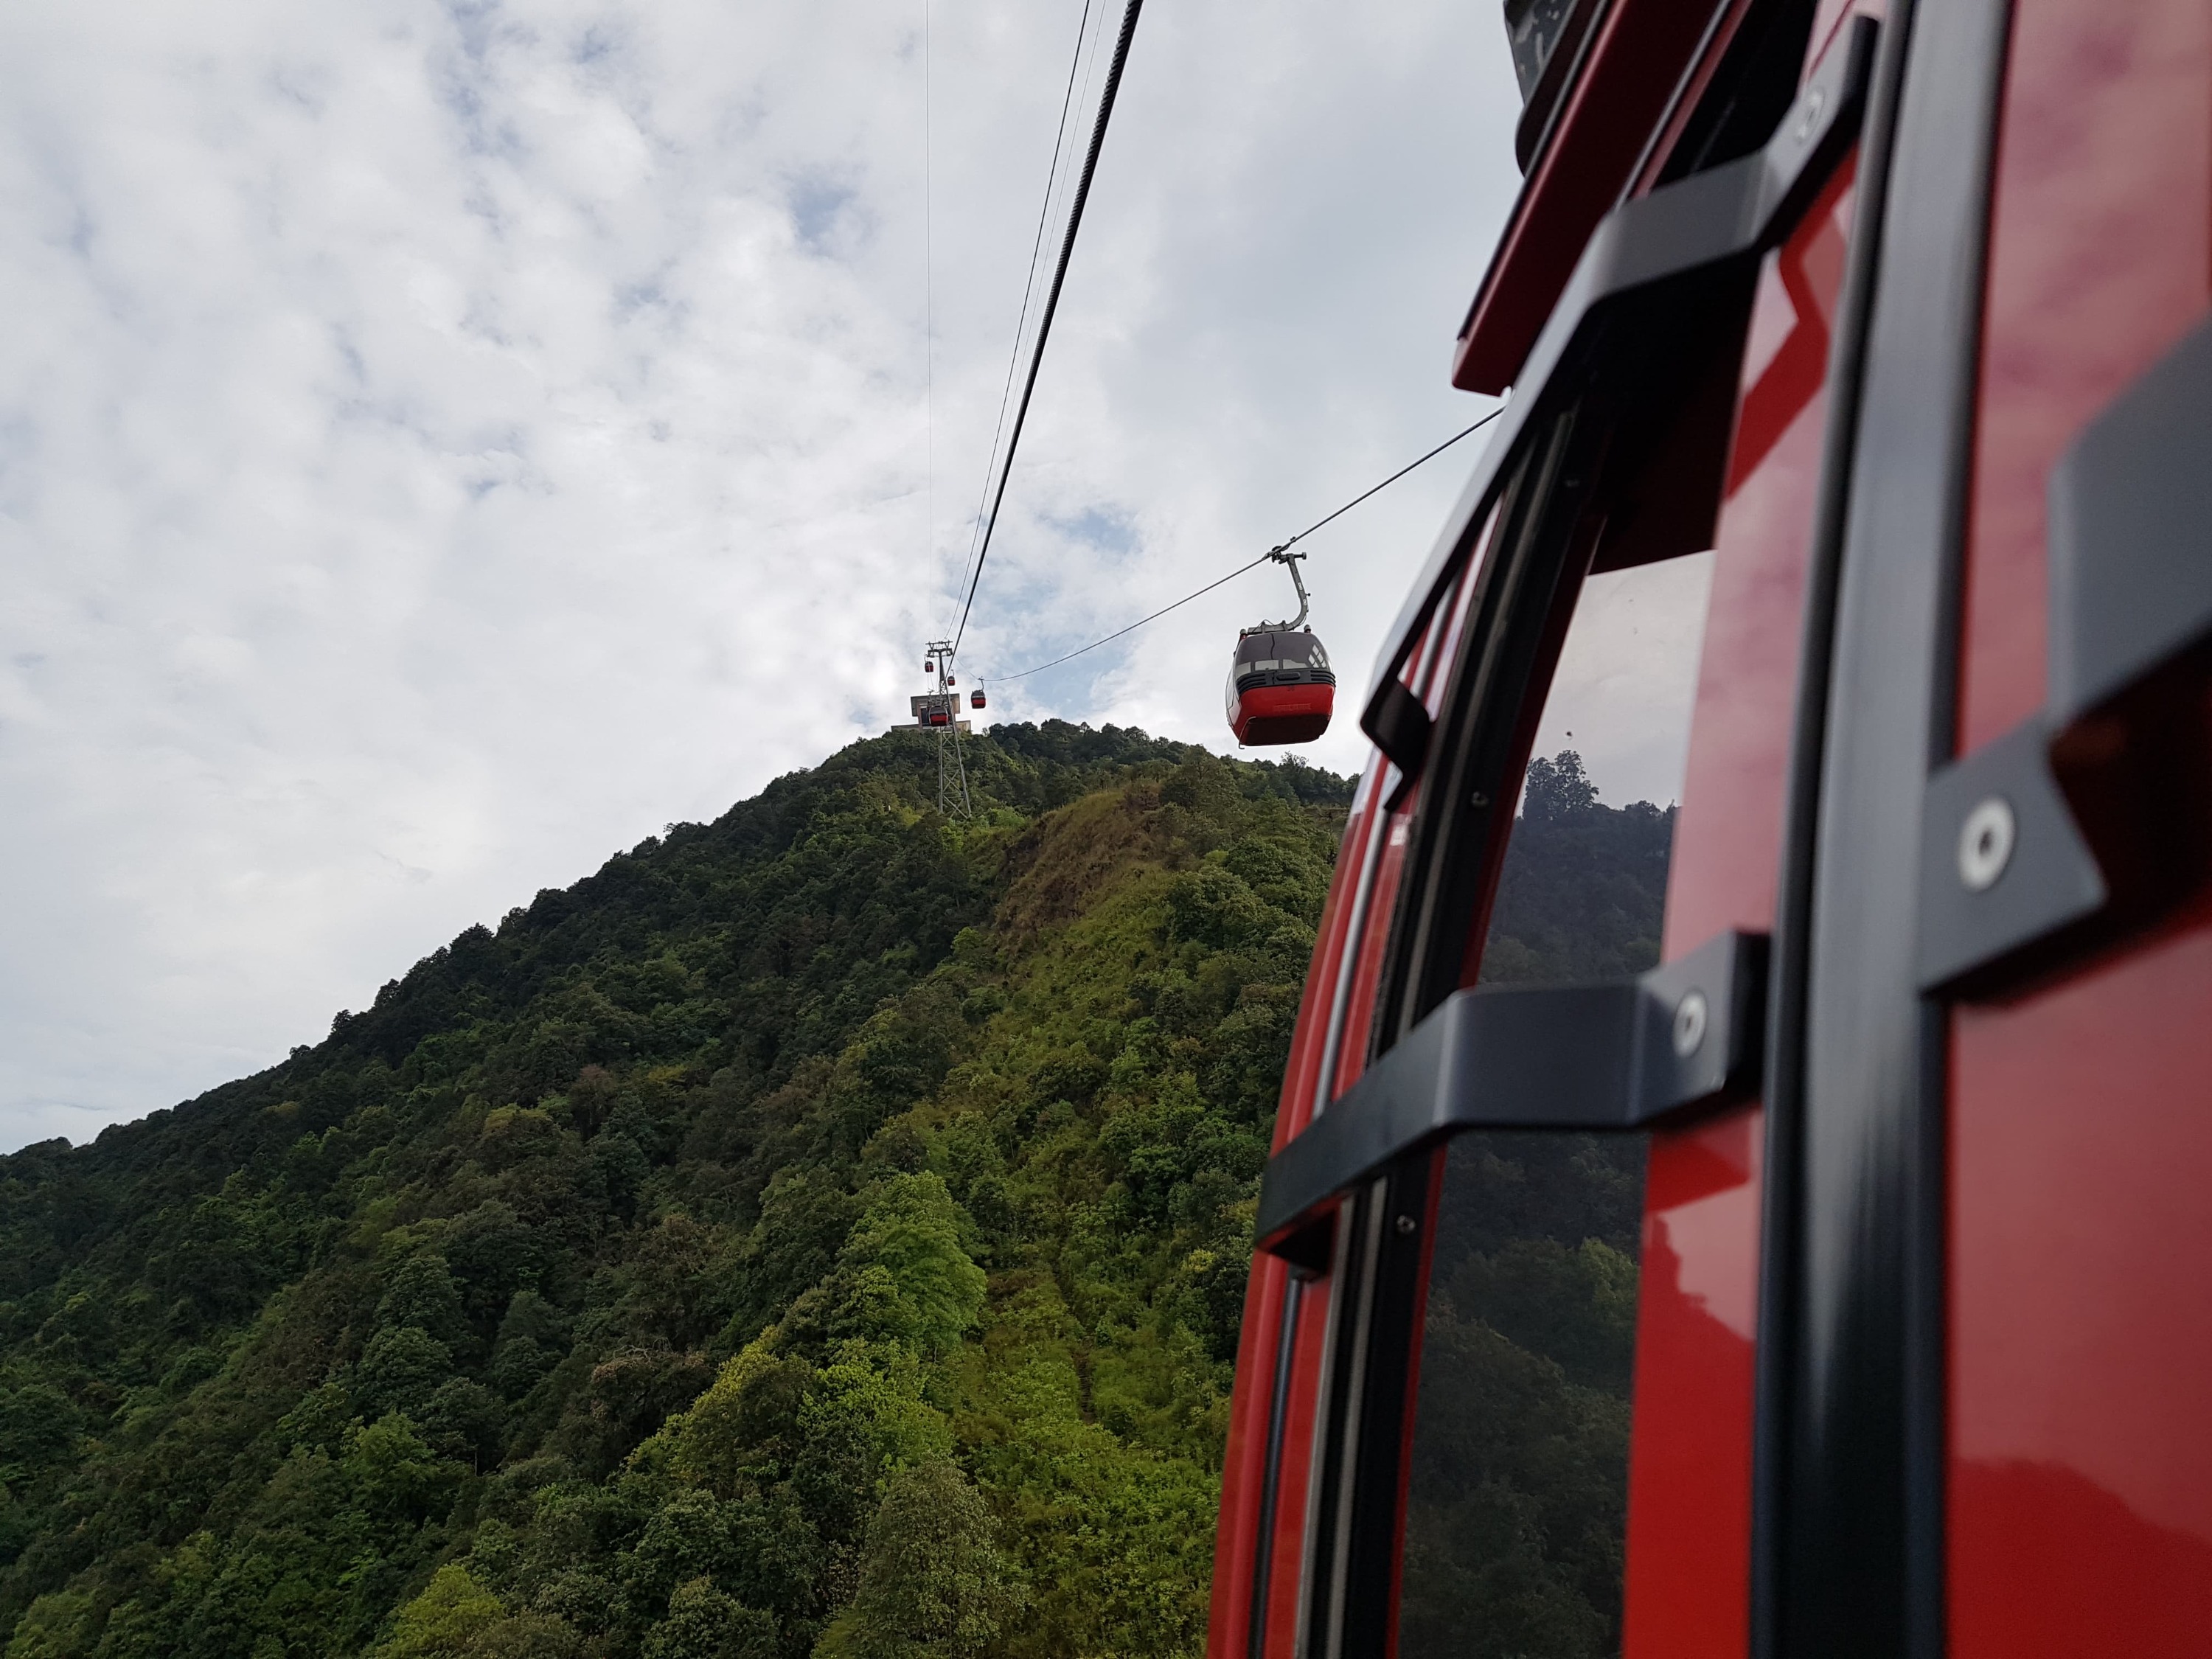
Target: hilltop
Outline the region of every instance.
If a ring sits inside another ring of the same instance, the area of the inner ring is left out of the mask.
[[[1133,731],[1001,726],[967,747],[974,817],[937,814],[933,744],[915,733],[861,742],[705,824],[683,824],[433,953],[283,1064],[74,1147],[46,1142],[0,1161],[0,1612],[9,1656],[642,1655],[1191,1654],[1201,1645],[1220,1450],[1259,1170],[1350,782],[1301,764],[1228,762]],[[1553,1194],[1519,1242],[1542,1274],[1598,1260],[1588,1319],[1612,1321],[1635,1228],[1627,1166],[1584,1158],[1528,1164],[1522,1185]],[[1645,950],[1670,830],[1579,800],[1565,807],[1559,857],[1636,867],[1608,902],[1617,952]],[[1510,1328],[1544,1402],[1626,1385],[1616,1341],[1588,1376],[1546,1356],[1592,1340],[1572,1310]],[[1562,950],[1539,893],[1514,961],[1529,973]],[[1540,1594],[1579,1595],[1580,1568],[1536,1545]],[[1498,1295],[1527,1300],[1501,1238]]]

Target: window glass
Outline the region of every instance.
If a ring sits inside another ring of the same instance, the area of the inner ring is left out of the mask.
[[[1486,1133],[1461,1137],[1448,1148],[1436,1218],[1409,1462],[1400,1625],[1401,1659],[1589,1659],[1619,1651],[1630,1405],[1644,1159],[1640,1137]],[[1656,965],[1712,556],[1705,554],[1589,577],[1579,599],[1542,713],[1480,963],[1483,982],[1565,981],[1629,975]]]

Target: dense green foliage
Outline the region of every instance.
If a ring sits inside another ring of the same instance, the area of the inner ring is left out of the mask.
[[[0,1618],[10,1656],[851,1655],[1189,1654],[1201,1643],[1218,1463],[1257,1172],[1348,786],[1307,767],[1233,764],[1129,732],[1003,726],[968,750],[979,816],[950,823],[934,812],[934,747],[915,734],[862,743],[706,825],[684,825],[436,952],[283,1065],[72,1149],[49,1142],[0,1164]]]
[[[641,1659],[1192,1655],[1202,1643],[1218,1468],[1258,1171],[1349,786],[1304,766],[1232,763],[1128,731],[999,727],[968,749],[975,819],[937,814],[933,747],[912,733],[862,743],[704,825],[683,825],[434,953],[283,1064],[75,1148],[48,1142],[0,1161],[0,1625],[9,1656],[640,1656]],[[1633,1283],[1633,1168],[1577,1151],[1533,1160],[1499,1152],[1438,1297],[1463,1316],[1474,1389],[1519,1389],[1490,1437],[1548,1440],[1468,1450],[1522,1555],[1468,1607],[1521,1632],[1495,1651],[1585,1653],[1619,1510],[1557,1472],[1613,1468]],[[1608,869],[1628,843],[1589,800],[1547,812],[1534,790],[1522,840]],[[1632,955],[1656,926],[1616,883],[1607,948]],[[1511,934],[1533,963],[1558,943],[1534,922]],[[1516,849],[1500,905],[1516,904],[1528,855]]]

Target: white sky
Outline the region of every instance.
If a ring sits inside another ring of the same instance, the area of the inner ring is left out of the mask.
[[[1690,720],[1715,556],[1711,551],[1589,576],[1579,596],[1548,691],[1532,752],[1545,757],[1575,749],[1606,803],[1616,805],[1639,799],[1679,805],[1686,767]]]
[[[95,1131],[275,1060],[464,927],[570,882],[671,821],[703,818],[904,714],[923,641],[947,627],[1000,385],[1080,0],[932,0],[935,390],[926,398],[921,0],[793,5],[362,0],[343,6],[21,0],[0,15],[0,550],[9,601],[0,611],[0,1146]],[[1518,106],[1494,3],[1154,0],[1145,14],[963,666],[1009,671],[1107,631],[1266,549],[1484,411],[1446,383],[1451,341],[1517,182],[1509,139]],[[992,717],[1112,720],[1225,748],[1218,688],[1235,625],[1287,609],[1287,582],[1263,570],[1082,663],[1004,689]],[[1360,681],[1480,440],[1313,538],[1315,619],[1349,681]],[[1346,717],[1310,757],[1352,770],[1365,749]]]

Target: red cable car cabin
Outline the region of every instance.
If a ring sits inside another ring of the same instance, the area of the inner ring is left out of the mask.
[[[1313,740],[1326,732],[1333,711],[1335,678],[1320,641],[1310,630],[1263,626],[1241,632],[1225,686],[1226,715],[1240,744],[1249,746],[1301,743]]]
[[[1362,711],[1377,747],[1346,827],[1284,1083],[1242,1328],[1215,1559],[1212,1659],[1571,1655],[2166,1659],[2212,1642],[2212,8],[2176,0],[1514,0],[1528,179],[1460,338],[1457,383],[1514,395],[1389,636]]]

